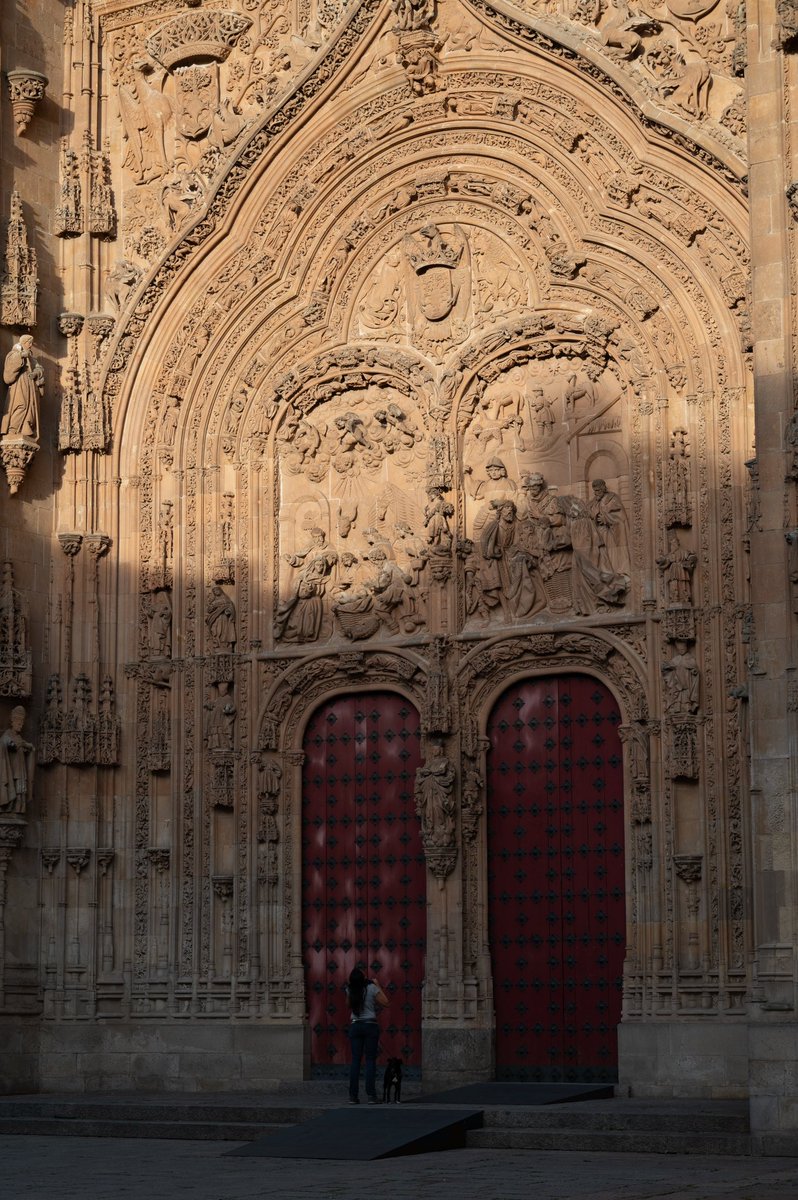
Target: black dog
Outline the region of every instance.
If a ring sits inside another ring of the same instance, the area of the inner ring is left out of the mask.
[[[388,1059],[384,1074],[383,1087],[383,1103],[390,1103],[390,1095],[392,1088],[394,1093],[394,1100],[397,1104],[401,1102],[402,1067],[402,1060],[396,1057],[392,1057]]]

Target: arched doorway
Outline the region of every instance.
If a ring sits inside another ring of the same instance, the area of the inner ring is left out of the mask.
[[[309,720],[304,739],[302,818],[302,945],[311,1042],[311,1064],[315,1074],[336,1073],[348,1063],[348,1042],[345,1035],[348,1013],[343,987],[351,969],[360,962],[383,984],[391,1004],[382,1021],[381,1055],[398,1055],[410,1066],[421,1066],[421,990],[424,974],[426,927],[426,871],[419,824],[413,801],[414,777],[420,761],[420,727],[418,711],[404,697],[387,691],[337,697],[320,706]]]
[[[590,676],[571,674],[520,681],[507,689],[494,706],[488,724],[490,747],[487,760],[489,921],[496,1015],[496,1070],[499,1078],[577,1081],[611,1081],[617,1078],[617,1027],[621,1014],[621,990],[626,928],[625,897],[623,780],[619,706],[606,687]]]

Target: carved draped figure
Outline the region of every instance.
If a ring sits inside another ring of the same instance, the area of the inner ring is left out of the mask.
[[[21,339],[5,357],[3,377],[7,388],[7,407],[0,426],[0,435],[29,437],[38,441],[39,431],[39,396],[43,388],[43,371],[30,352],[28,339]]]

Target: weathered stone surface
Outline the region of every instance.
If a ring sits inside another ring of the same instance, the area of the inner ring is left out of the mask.
[[[412,784],[428,875],[424,1073],[444,1084],[492,1072],[493,995],[484,858],[490,801],[485,733],[490,709],[510,681],[574,671],[603,682],[618,701],[625,779],[625,957],[620,1081],[640,1093],[745,1095],[757,1106],[757,1137],[785,1130],[795,1104],[795,622],[798,619],[798,422],[793,386],[797,148],[788,97],[796,92],[794,32],[773,0],[747,8],[667,4],[642,22],[615,9],[530,2],[509,15],[486,0],[331,7],[41,2],[33,15],[1,14],[9,72],[48,80],[26,130],[23,161],[3,92],[3,459],[11,494],[4,511],[0,692],[6,754],[0,763],[0,1022],[12,1032],[5,1087],[180,1087],[183,1091],[302,1076],[310,1071],[301,915],[303,729],[325,700],[374,688],[395,691],[420,711],[422,758]],[[25,747],[8,747],[15,699],[26,699]],[[37,351],[24,395],[16,371],[30,329]]]

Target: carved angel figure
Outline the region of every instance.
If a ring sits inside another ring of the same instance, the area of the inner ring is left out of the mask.
[[[165,141],[165,130],[172,116],[172,106],[168,98],[149,81],[155,68],[148,59],[138,59],[131,64],[134,73],[133,82],[119,86],[118,98],[128,150],[123,164],[131,168],[139,184],[148,182],[164,175],[170,168]]]

